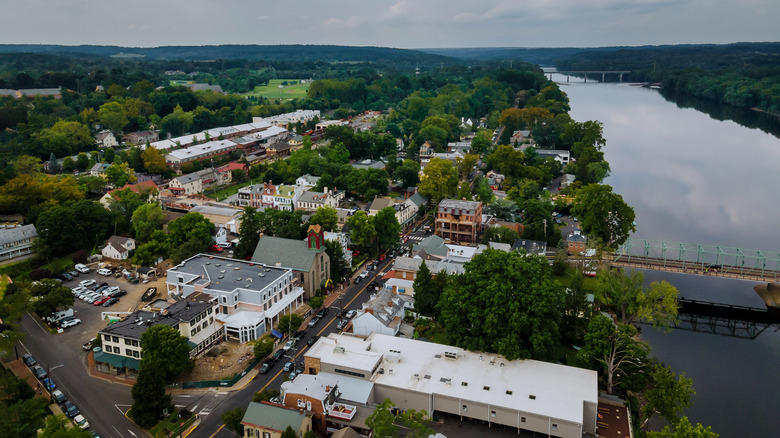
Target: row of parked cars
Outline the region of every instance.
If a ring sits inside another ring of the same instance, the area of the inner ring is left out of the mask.
[[[109,307],[119,301],[119,297],[126,295],[126,291],[121,289],[117,286],[110,286],[105,282],[98,284],[93,279],[81,281],[79,286],[72,288],[73,295],[82,300],[95,306],[102,305],[105,307]]]
[[[46,390],[50,393],[52,402],[57,403],[65,415],[75,423],[75,425],[82,429],[86,429],[90,427],[89,423],[80,412],[77,406],[71,402],[67,400],[66,396],[58,389],[55,383],[43,367],[39,365],[33,356],[29,354],[22,355],[22,361],[30,368],[32,372]]]

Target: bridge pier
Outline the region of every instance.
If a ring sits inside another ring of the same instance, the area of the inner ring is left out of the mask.
[[[602,83],[605,82],[605,77],[606,73],[602,73],[602,79],[601,81]]]
[[[619,76],[619,82],[622,82],[623,77],[623,73],[620,73]]]
[[[570,75],[567,74],[567,80],[566,78],[567,84],[570,80]]]
[[[585,73],[584,76],[584,83],[587,83],[587,73]]]

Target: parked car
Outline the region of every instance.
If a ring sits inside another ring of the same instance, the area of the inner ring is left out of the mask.
[[[127,295],[127,291],[120,289],[120,290],[113,292],[110,296],[114,298],[115,298]]]
[[[346,313],[345,318],[347,319],[351,319],[356,315],[356,311],[354,310],[350,310]]]
[[[365,277],[361,276],[359,276],[355,278],[354,282],[355,284],[359,284],[363,279]]]
[[[379,262],[384,261],[386,258],[385,254],[381,254],[379,257]]]
[[[341,330],[346,326],[347,322],[346,320],[339,320],[336,326],[337,330]]]
[[[102,304],[103,307],[109,307],[118,302],[119,302],[119,299],[117,298],[111,297]]]
[[[92,304],[96,306],[100,305],[104,303],[110,299],[110,297],[106,296],[102,296],[98,298],[92,303]]]
[[[38,365],[33,365],[32,370],[33,374],[39,379],[43,379],[47,377],[47,373],[45,369]]]
[[[364,271],[360,274],[359,278],[363,279],[367,277],[368,275],[368,271]]]
[[[289,380],[294,380],[298,373],[294,371],[290,373],[288,377]]]
[[[336,315],[335,316],[340,319],[345,312],[345,310],[344,309],[337,309]]]
[[[97,290],[101,288],[109,286],[107,282],[103,282],[101,283],[96,285],[92,287],[93,290]]]
[[[74,278],[79,276],[81,274],[77,271],[73,270],[74,271],[68,271],[68,274],[72,277]]]
[[[77,271],[83,274],[88,273],[90,272],[90,268],[83,264],[76,264],[74,268]]]
[[[78,409],[72,402],[68,401],[66,401],[63,406],[63,410],[65,413],[69,418],[73,418],[76,416],[80,413]]]
[[[389,252],[388,257],[393,258],[395,258],[397,254],[396,250],[393,250]]]
[[[307,345],[310,346],[314,344],[318,340],[320,336],[316,336],[316,335],[312,337],[307,341]]]
[[[218,246],[224,249],[229,249],[232,247],[231,243],[227,242],[223,242],[219,244],[218,245]]]
[[[328,314],[330,308],[324,307],[320,309],[319,309],[316,315],[321,318]]]
[[[84,280],[81,280],[79,284],[83,287],[88,287],[93,285],[97,282],[93,279],[88,279]]]
[[[264,363],[263,363],[259,370],[260,375],[261,374],[264,374],[268,372],[271,368],[271,364],[270,366],[269,362],[266,362]]]
[[[81,323],[81,319],[76,318],[68,320],[64,321],[60,324],[61,329],[62,328],[68,328],[77,325]]]
[[[43,379],[44,388],[49,391],[56,389],[56,385],[52,379],[47,377],[48,378]]]
[[[213,245],[209,247],[208,250],[214,252],[222,252],[223,250],[224,249],[217,245]]]
[[[82,286],[77,286],[71,289],[73,294],[76,295],[80,293],[88,290],[86,287]]]
[[[97,274],[105,276],[111,276],[113,272],[109,269],[105,268],[102,268],[97,271]]]
[[[293,362],[289,362],[285,363],[283,370],[286,372],[290,372],[293,368],[294,366]]]
[[[317,316],[315,316],[309,321],[308,325],[309,327],[313,327],[319,322],[320,318]]]
[[[90,426],[87,420],[80,414],[77,414],[73,419],[74,423],[79,427],[82,429],[86,429],[90,427]]]
[[[65,396],[59,389],[52,391],[51,395],[52,401],[56,402],[57,404],[61,404],[65,402],[67,400]]]
[[[278,350],[272,355],[271,359],[274,363],[278,361],[283,356],[284,352],[282,350]]]
[[[93,338],[83,344],[82,346],[83,350],[87,350],[87,351],[92,349],[92,343],[94,342],[95,338]]]
[[[28,354],[26,354],[22,356],[22,358],[23,362],[29,367],[33,366],[37,364],[37,362],[32,355]]]
[[[285,344],[283,348],[284,351],[287,351],[294,347],[295,343],[295,340],[291,339],[285,343]]]

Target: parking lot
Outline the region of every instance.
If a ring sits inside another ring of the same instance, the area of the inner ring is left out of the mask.
[[[97,274],[96,269],[90,269],[89,273],[81,274],[73,279],[62,283],[72,289],[79,286],[80,282],[86,280],[94,280],[96,284],[86,287],[90,289],[104,282],[111,286],[116,286],[128,293],[126,295],[119,297],[119,301],[110,307],[96,306],[76,298],[73,306],[74,317],[82,320],[80,324],[65,329],[58,336],[59,341],[75,348],[79,348],[83,343],[96,336],[97,332],[108,325],[108,320],[101,319],[101,313],[106,312],[131,312],[143,306],[141,299],[144,292],[151,287],[156,287],[159,294],[165,297],[165,287],[164,278],[155,280],[145,284],[141,281],[134,285],[123,277],[105,276]]]

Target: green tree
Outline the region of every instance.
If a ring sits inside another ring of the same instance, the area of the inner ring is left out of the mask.
[[[683,416],[674,424],[671,430],[669,426],[665,426],[663,430],[658,432],[650,431],[647,432],[647,438],[718,438],[718,434],[713,432],[709,426],[705,428],[702,424],[698,423],[694,427],[686,416]]]
[[[53,126],[40,132],[38,138],[41,143],[42,150],[47,154],[52,153],[60,157],[84,150],[94,145],[94,140],[87,126],[77,121],[71,121],[61,120],[56,122]]]
[[[123,107],[120,103],[114,101],[103,104],[98,111],[98,118],[101,125],[116,135],[121,134],[122,130],[128,123],[128,119],[125,111]]]
[[[634,210],[624,202],[622,196],[612,192],[612,187],[607,185],[592,184],[577,190],[572,208],[572,214],[578,217],[582,228],[584,232],[598,237],[608,248],[613,249],[625,242],[631,232],[637,231],[634,224],[635,216]]]
[[[324,206],[317,208],[316,212],[310,217],[309,222],[310,225],[320,225],[324,231],[328,231],[331,232],[337,229],[338,219],[337,211],[335,208],[328,206]]]
[[[234,253],[235,257],[242,260],[252,256],[259,240],[259,234],[262,228],[261,222],[263,213],[252,207],[246,206],[244,210],[239,228],[239,242],[236,246]]]
[[[577,357],[580,362],[585,365],[603,372],[606,378],[606,390],[611,394],[616,383],[616,376],[621,374],[625,376],[631,372],[641,370],[647,362],[647,355],[650,349],[648,345],[639,339],[637,329],[632,325],[628,324],[616,325],[609,317],[602,315],[596,315],[589,324],[582,349],[578,352]]]
[[[3,426],[2,431],[9,437],[33,438],[37,436],[37,429],[44,426],[44,419],[48,412],[46,399],[40,397],[30,398],[31,399],[9,401],[0,405],[0,422]]]
[[[450,198],[456,194],[458,181],[458,177],[457,172],[451,161],[441,159],[433,157],[424,170],[419,186],[419,192],[424,196],[431,200],[432,205],[437,205],[443,199]]]
[[[394,406],[393,402],[387,397],[383,402],[376,406],[373,412],[366,418],[366,424],[371,430],[374,437],[381,438],[394,438],[398,436],[398,427],[394,424],[395,418],[392,409]]]
[[[678,423],[680,416],[685,408],[691,407],[691,398],[695,393],[692,387],[692,380],[681,375],[675,380],[675,374],[667,368],[661,365],[656,365],[653,370],[651,376],[651,387],[645,394],[646,404],[642,410],[644,420],[640,428],[644,428],[650,419],[657,415],[663,418],[671,424]]]
[[[607,305],[614,307],[622,324],[630,324],[634,322],[646,322],[658,326],[668,327],[672,325],[677,317],[678,308],[677,304],[678,290],[666,281],[651,283],[648,288],[643,286],[644,281],[643,272],[630,270],[627,274],[620,270],[600,270],[597,276],[598,281],[596,295],[599,301]]]
[[[286,426],[288,427],[284,430],[280,436],[280,438],[298,438],[298,436],[295,431],[291,426]]]
[[[65,157],[63,161],[62,168],[64,172],[71,172],[75,170],[76,168],[76,163],[73,159],[72,157],[68,156],[66,157]]]
[[[476,134],[472,140],[471,145],[471,149],[472,153],[481,154],[488,151],[492,146],[492,141],[490,135],[487,131],[481,131]]]
[[[482,176],[478,176],[474,182],[474,190],[476,194],[479,201],[483,203],[483,205],[487,205],[493,202],[495,198],[493,191],[488,183],[488,180]]]
[[[408,160],[404,160],[402,164],[396,168],[393,174],[393,179],[400,181],[402,188],[416,187],[419,182],[419,174],[420,166],[416,161]]]
[[[128,167],[127,163],[118,164],[112,164],[105,172],[107,180],[116,187],[121,187],[128,183],[133,183],[136,179],[133,169]]]
[[[350,267],[344,258],[345,250],[342,246],[341,243],[336,240],[325,240],[326,253],[328,254],[330,262],[330,278],[336,283],[340,283],[345,277],[348,274]]]
[[[400,233],[401,227],[396,216],[394,207],[385,207],[378,212],[373,219],[373,223],[377,237],[377,242],[380,252],[395,246],[399,243]]]
[[[359,249],[364,251],[372,247],[377,236],[377,232],[374,226],[374,218],[369,216],[362,210],[357,212],[348,219],[347,223],[350,227],[350,239],[353,245]]]
[[[279,317],[277,329],[283,333],[289,334],[293,333],[298,330],[303,323],[303,318],[299,315],[295,313],[290,314],[286,314]]]
[[[150,239],[153,232],[162,229],[166,219],[165,214],[159,205],[155,204],[144,204],[136,208],[132,215],[132,225],[135,232],[136,239],[142,242],[146,242]]]
[[[136,379],[136,383],[132,386],[131,393],[133,401],[130,411],[128,413],[131,419],[142,428],[150,428],[156,424],[165,409],[173,410],[173,406],[170,395],[166,393],[165,385],[164,372],[156,361],[151,362],[147,361],[146,351],[141,362],[141,368]]]
[[[489,242],[493,242],[504,243],[512,245],[520,236],[518,232],[514,229],[502,226],[495,227],[490,227],[485,230],[482,237],[482,243],[486,244]]]
[[[107,163],[113,163],[116,156],[116,151],[112,148],[106,148],[104,152],[103,160]]]
[[[470,174],[473,170],[475,166],[479,159],[479,155],[473,154],[467,154],[462,158],[456,158],[456,166],[458,171],[459,177],[462,180],[467,179]]]
[[[279,397],[281,391],[274,389],[270,389],[266,388],[259,392],[254,393],[252,400],[253,402],[270,401],[272,398]]]
[[[457,199],[470,201],[473,200],[472,196],[471,189],[467,181],[463,181],[460,185],[456,197]]]
[[[452,277],[444,291],[440,303],[441,320],[447,331],[449,337],[456,345],[470,350],[494,352],[503,355],[509,360],[520,358],[551,358],[560,343],[559,325],[564,304],[564,295],[562,286],[552,279],[550,267],[546,259],[540,256],[524,256],[518,253],[488,249],[465,264],[465,273]]]
[[[240,436],[244,436],[244,427],[241,423],[246,412],[244,408],[240,407],[237,407],[222,414],[221,418],[223,422],[227,428]]]
[[[74,304],[74,297],[70,289],[64,286],[59,282],[52,279],[42,279],[31,286],[31,295],[38,298],[33,302],[33,308],[38,315],[42,317],[47,317],[55,312],[69,307]]]
[[[164,157],[162,153],[156,148],[150,146],[145,148],[141,154],[141,160],[142,160],[144,169],[150,174],[164,174],[169,170]]]
[[[180,335],[178,329],[165,325],[157,325],[150,328],[143,333],[141,337],[141,345],[143,356],[142,361],[159,371],[162,378],[166,380],[170,380],[176,377],[183,371],[191,367],[191,362],[189,356],[190,347],[188,346],[186,337]]]
[[[434,288],[433,277],[424,259],[416,273],[413,285],[415,304],[415,310],[423,315],[432,317],[437,315],[436,308],[440,298],[437,288]]]
[[[253,346],[253,351],[255,359],[262,359],[270,355],[273,351],[274,341],[266,336],[264,336],[254,341]]]
[[[62,414],[57,415],[50,415],[45,418],[45,426],[41,431],[37,438],[88,438],[91,436],[89,432],[78,427],[68,427],[72,425],[69,420]]]
[[[200,213],[188,212],[183,216],[173,221],[168,224],[168,239],[171,247],[175,247],[189,241],[194,241],[201,246],[203,250],[211,244],[214,225]]]
[[[83,172],[84,171],[89,167],[89,158],[87,154],[83,152],[80,152],[77,156],[76,165],[76,169]]]

